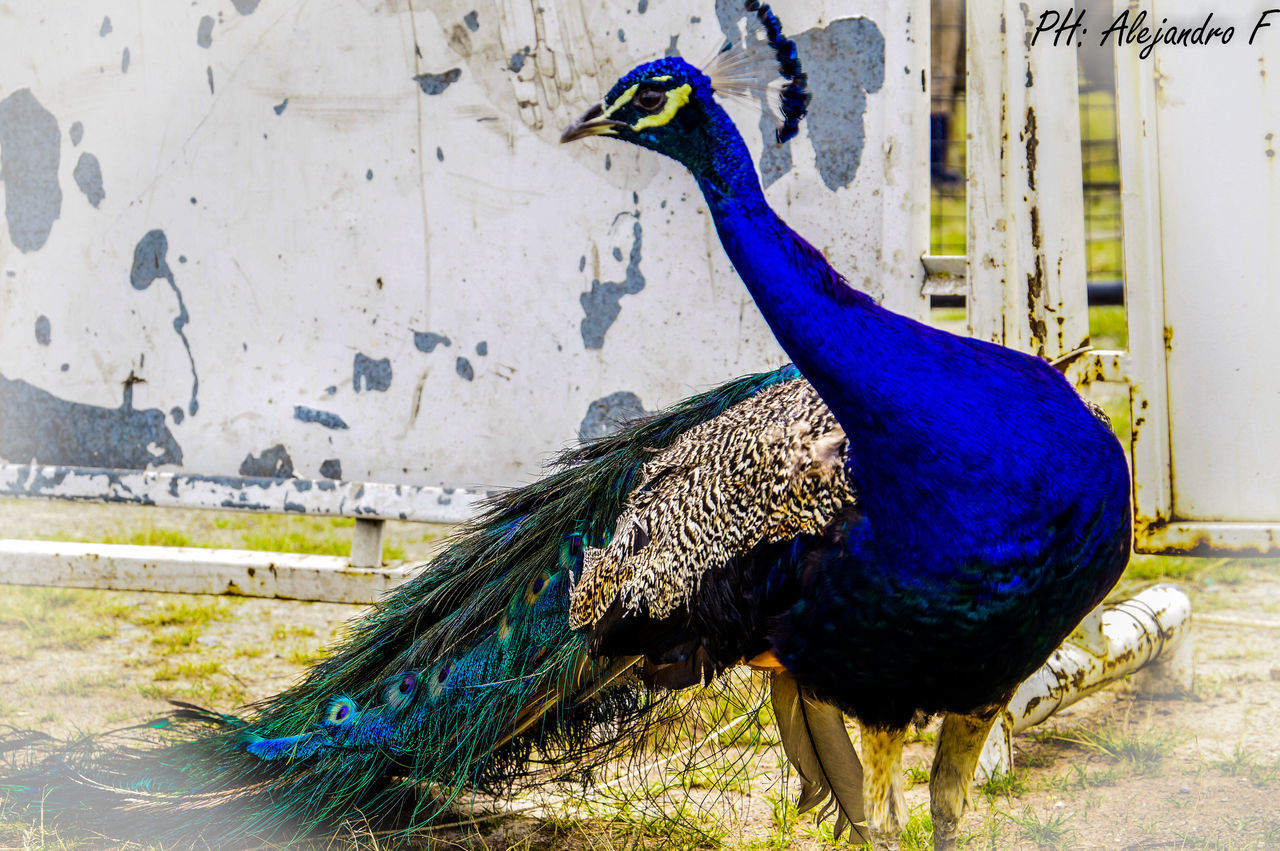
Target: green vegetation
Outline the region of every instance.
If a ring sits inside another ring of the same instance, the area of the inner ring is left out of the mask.
[[[1262,788],[1272,786],[1280,782],[1280,758],[1265,763],[1254,757],[1243,745],[1238,744],[1230,756],[1209,762],[1210,767],[1230,776],[1242,777],[1256,787]]]
[[[1150,727],[1137,731],[1128,730],[1119,725],[1108,724],[1094,728],[1079,727],[1068,731],[1053,729],[1041,734],[1046,738],[1072,744],[1093,752],[1115,762],[1123,763],[1139,775],[1152,773],[1177,745],[1185,741],[1186,736],[1174,730],[1162,730]]]
[[[1043,815],[1039,814],[1029,807],[1024,809],[1020,816],[1008,815],[1009,820],[1017,825],[1022,835],[1039,848],[1050,849],[1066,849],[1074,847],[1076,832],[1069,824],[1071,814],[1061,811]]]
[[[1020,796],[1028,791],[1030,787],[1028,773],[1023,769],[1014,769],[1013,771],[1002,773],[990,778],[977,786],[977,790],[990,800],[1002,797],[1007,799]]]

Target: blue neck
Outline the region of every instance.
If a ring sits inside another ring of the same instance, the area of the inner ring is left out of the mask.
[[[817,250],[790,229],[767,203],[745,145],[726,117],[716,140],[721,153],[712,168],[695,175],[709,207],[724,249],[784,350],[827,403],[846,431],[859,430],[869,406],[880,393],[883,377],[871,362],[891,325],[905,321],[881,308],[867,296],[852,289]]]
[[[709,122],[718,153],[711,166],[694,169],[726,252],[785,352],[819,393],[849,436],[849,466],[865,513],[870,521],[900,529],[895,539],[913,547],[959,535],[976,548],[1028,505],[1053,505],[1041,496],[1046,482],[1067,483],[1106,456],[1118,474],[1125,465],[1114,438],[1095,423],[1070,386],[1044,362],[1009,349],[943,332],[886,310],[849,286],[818,251],[787,227],[766,202],[747,149],[726,114],[722,120]],[[1046,519],[1023,517],[1032,526]]]

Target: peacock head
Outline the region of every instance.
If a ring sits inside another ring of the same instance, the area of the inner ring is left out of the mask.
[[[602,101],[589,109],[582,117],[565,129],[561,137],[562,143],[590,136],[613,136],[669,156],[697,171],[703,157],[714,147],[715,125],[728,119],[713,98],[711,80],[700,70],[679,57],[669,57],[640,65],[618,80]]]
[[[809,100],[806,75],[802,72],[795,43],[783,35],[780,23],[768,6],[746,0],[747,16],[739,43],[729,42],[702,71],[676,55],[639,65],[617,81],[604,98],[563,131],[561,143],[591,136],[612,136],[672,157],[700,176],[708,172],[719,159],[741,147],[737,131],[714,95],[722,95],[761,104],[778,118],[777,141],[781,144],[795,135]]]

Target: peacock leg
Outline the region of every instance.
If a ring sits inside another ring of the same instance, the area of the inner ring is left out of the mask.
[[[969,789],[982,749],[1002,704],[987,708],[973,715],[948,715],[944,718],[931,771],[930,782],[931,813],[933,822],[935,851],[952,851],[956,846],[960,819],[969,802]]]
[[[862,756],[864,776],[864,808],[873,851],[896,851],[900,848],[901,834],[907,815],[903,789],[903,776],[901,760],[906,728],[887,728],[862,725]]]

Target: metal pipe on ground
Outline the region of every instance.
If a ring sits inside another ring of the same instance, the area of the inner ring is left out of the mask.
[[[1142,692],[1153,696],[1184,693],[1191,688],[1192,666],[1191,604],[1185,593],[1173,585],[1156,585],[1127,600],[1095,610],[1037,672],[1021,684],[987,739],[976,775],[980,782],[1012,770],[1012,735],[1040,723],[1058,711],[1124,677],[1142,671],[1136,683]]]

